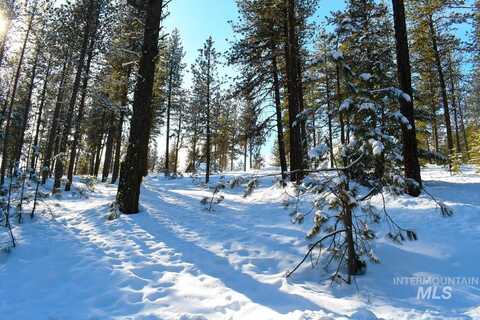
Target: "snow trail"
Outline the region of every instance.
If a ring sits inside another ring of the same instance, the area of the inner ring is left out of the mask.
[[[403,224],[417,230],[420,241],[398,246],[380,238],[376,244],[377,254],[384,263],[369,266],[367,274],[356,279],[360,292],[353,286],[330,286],[327,271],[305,267],[287,281],[283,276],[304,254],[307,243],[303,238],[309,225],[293,225],[281,204],[284,194],[267,179],[262,180],[259,188],[249,198],[244,198],[241,188],[224,190],[225,200],[211,212],[204,210],[199,200],[211,193],[188,178],[168,180],[157,175],[147,178],[142,193],[142,211],[139,215],[123,216],[113,221],[106,220],[109,205],[114,198],[115,186],[100,184],[87,200],[68,193],[48,201],[55,210],[56,219],[40,216],[14,229],[20,245],[8,254],[0,254],[0,319],[11,319],[287,319],[343,319],[357,311],[354,319],[368,313],[365,308],[386,319],[480,319],[480,289],[474,287],[454,288],[453,299],[446,301],[416,301],[416,289],[408,286],[393,286],[393,277],[419,275],[460,276],[477,275],[476,261],[480,260],[480,254],[473,249],[480,245],[479,227],[480,199],[480,176],[470,172],[452,178],[441,168],[429,168],[425,174],[427,189],[455,209],[455,216],[447,219],[441,218],[428,197],[388,199],[389,211]]]

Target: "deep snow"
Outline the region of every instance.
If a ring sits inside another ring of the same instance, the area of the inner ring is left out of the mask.
[[[307,263],[287,281],[284,276],[304,255],[307,245],[305,234],[310,225],[307,218],[303,225],[292,224],[282,202],[287,195],[272,184],[273,178],[264,178],[251,196],[243,199],[243,188],[224,191],[225,200],[211,212],[206,211],[200,200],[212,192],[191,178],[167,179],[162,176],[147,177],[142,193],[142,213],[108,221],[106,217],[116,189],[114,185],[98,184],[95,191],[86,198],[76,193],[65,193],[46,201],[55,218],[47,211],[13,229],[19,246],[9,252],[0,253],[0,319],[103,319],[294,319],[372,319],[374,314],[381,319],[480,319],[480,285],[453,285],[451,299],[417,299],[418,286],[394,284],[394,277],[440,276],[445,277],[477,277],[480,257],[480,176],[467,168],[462,175],[451,176],[442,168],[430,167],[422,172],[427,189],[455,211],[454,217],[442,218],[429,197],[411,198],[387,198],[388,211],[402,225],[417,231],[419,241],[396,245],[381,236],[375,243],[376,254],[383,261],[377,265],[369,264],[366,274],[357,278],[352,286],[331,284],[328,272],[320,268],[312,269]],[[40,210],[47,209],[42,202]]]

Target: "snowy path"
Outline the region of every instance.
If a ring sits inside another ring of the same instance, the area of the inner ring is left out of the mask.
[[[367,307],[384,319],[480,319],[480,288],[458,288],[450,301],[417,301],[415,288],[394,286],[392,280],[394,276],[411,276],[420,273],[447,276],[479,276],[475,261],[480,261],[480,254],[474,250],[480,246],[480,176],[470,174],[450,178],[440,169],[431,169],[426,177],[429,190],[455,208],[456,216],[446,219],[440,218],[429,198],[409,199],[390,199],[389,206],[401,223],[414,226],[421,239],[417,242],[398,246],[379,239],[376,252],[384,262],[371,267],[366,275],[358,279],[359,292],[352,286],[330,287],[326,272],[306,268],[287,282],[284,277],[285,271],[293,266],[303,254],[307,243],[303,237],[308,226],[291,224],[287,213],[281,205],[283,193],[266,183],[245,200],[240,189],[226,190],[224,202],[213,212],[203,210],[199,200],[210,192],[193,184],[190,178],[171,180],[158,177],[148,177],[142,195],[142,213],[132,216],[123,216],[112,222],[106,220],[108,205],[113,199],[115,186],[99,185],[96,193],[86,200],[65,195],[63,199],[49,199],[57,217],[54,221],[43,215],[14,229],[21,246],[7,254],[0,254],[0,319],[183,319],[345,319],[357,309]]]

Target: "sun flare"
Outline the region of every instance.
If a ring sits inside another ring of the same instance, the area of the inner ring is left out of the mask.
[[[8,24],[8,20],[7,19],[4,15],[0,13],[0,35],[2,35],[2,36],[6,33]]]

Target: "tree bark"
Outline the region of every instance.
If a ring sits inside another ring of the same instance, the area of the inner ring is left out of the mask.
[[[65,59],[62,69],[57,95],[56,102],[51,122],[51,125],[44,158],[44,162],[41,169],[42,173],[42,184],[45,184],[46,180],[49,175],[51,164],[52,166],[51,159],[52,155],[56,142],[58,121],[62,107],[63,103],[64,90],[65,80],[67,72],[70,68],[70,56],[67,52]]]
[[[36,51],[31,73],[31,76],[27,96],[24,105],[25,105],[24,110],[22,126],[20,129],[20,138],[17,144],[15,156],[15,161],[18,162],[20,161],[25,137],[25,133],[27,129],[29,116],[32,102],[32,96],[35,84],[35,80],[38,63],[39,56],[40,52],[39,44],[37,43]]]
[[[205,183],[207,184],[209,183],[210,173],[211,150],[211,139],[210,116],[210,84],[211,80],[210,77],[211,55],[211,46],[208,53],[207,62],[207,90],[206,94],[207,102],[206,100],[207,105],[206,116],[207,121],[206,122],[206,170]]]
[[[165,167],[165,175],[169,176],[169,158],[170,150],[169,146],[170,136],[170,128],[171,106],[172,91],[173,71],[173,65],[172,67],[171,62],[170,60],[169,71],[169,76],[167,94],[167,106],[166,115],[167,119],[166,124],[166,134]]]
[[[35,4],[32,11],[28,25],[24,40],[21,51],[19,60],[16,71],[10,99],[10,102],[7,113],[7,120],[3,138],[2,159],[2,163],[0,169],[0,186],[4,184],[5,173],[8,165],[10,165],[8,156],[9,154],[8,150],[9,144],[8,145],[9,140],[11,121],[11,117],[13,106],[16,96],[17,89],[24,58],[26,48],[29,37],[33,24],[33,20],[35,15],[36,9],[36,4]]]
[[[121,152],[122,138],[123,129],[124,115],[124,111],[121,109],[117,127],[116,144],[115,156],[113,169],[111,183],[116,183],[120,169]],[[126,76],[124,90],[122,98],[122,103],[121,101],[122,108],[127,108],[128,100],[128,81],[130,73],[129,69]]]
[[[69,106],[66,119],[60,142],[60,152],[65,153],[67,149],[67,143],[71,130],[72,124],[72,120],[74,112],[83,72],[84,68],[85,60],[87,53],[93,20],[95,16],[94,12],[95,8],[95,0],[89,0],[87,19],[83,33],[83,37],[80,51],[80,55],[77,63],[75,79],[72,87],[72,91],[69,103]],[[63,162],[58,171],[55,168],[55,179],[63,177],[64,159],[63,155],[57,160],[56,164]],[[66,184],[66,190],[70,190],[72,176],[70,177]],[[55,181],[54,185],[58,185],[57,181]],[[75,155],[74,153],[73,161],[74,163]],[[97,9],[96,16],[99,13]],[[73,174],[73,165],[71,170]]]
[[[289,121],[290,149],[290,171],[295,172],[290,176],[291,180],[299,182],[303,177],[302,168],[303,170],[303,146],[301,124],[297,117],[300,112],[301,106],[300,92],[298,74],[298,54],[297,56],[298,42],[296,29],[295,4],[295,0],[286,0],[287,7],[286,22],[287,43],[286,48],[286,66],[288,99]]]
[[[278,74],[277,62],[275,54],[275,48],[273,44],[271,45],[272,65],[273,89],[275,105],[276,114],[277,134],[277,139],[281,170],[282,175],[282,179],[284,182],[287,178],[286,174],[288,170],[287,165],[284,139],[283,132],[283,127],[282,110],[280,92],[280,84]]]
[[[447,136],[447,152],[449,167],[451,170],[451,162],[450,157],[453,150],[453,141],[449,107],[448,103],[446,86],[441,61],[440,53],[438,48],[436,32],[432,16],[429,16],[429,28],[433,51],[437,70],[439,78],[442,100],[444,115],[444,119],[446,128]]]
[[[47,66],[41,94],[40,103],[38,112],[38,116],[37,120],[33,144],[33,148],[31,158],[31,168],[33,172],[36,166],[37,160],[39,153],[39,142],[40,128],[42,121],[43,110],[45,105],[48,82],[50,75],[52,59],[51,56],[47,62]]]
[[[83,80],[81,91],[81,98],[78,112],[75,124],[75,128],[69,159],[69,163],[67,173],[67,181],[65,187],[65,191],[70,191],[73,178],[75,160],[77,156],[77,150],[80,138],[81,138],[81,126],[83,119],[89,78],[91,65],[96,38],[96,34],[97,24],[95,22],[95,29],[92,33],[89,44],[87,60],[85,68],[85,74]],[[97,21],[98,23],[98,14],[97,16]]]
[[[106,143],[106,149],[104,163],[102,175],[102,182],[106,182],[107,179],[110,172],[111,164],[112,160],[113,144],[113,138],[114,130],[113,125],[110,125],[108,131]]]
[[[403,0],[393,0],[394,23],[396,43],[397,67],[398,80],[402,91],[409,95],[409,99],[400,98],[400,110],[403,116],[407,118],[411,127],[409,129],[405,124],[401,123],[403,142],[404,174],[407,179],[413,179],[418,185],[407,182],[406,191],[409,195],[416,196],[420,194],[422,184],[417,151],[417,145],[414,112],[413,99],[411,83],[411,75],[408,42],[405,18],[405,12]]]
[[[143,178],[143,174],[147,166],[148,148],[152,119],[151,103],[155,68],[155,59],[158,53],[159,26],[162,15],[163,0],[148,0],[146,3],[146,16],[142,54],[140,61],[133,106],[133,115],[131,121],[129,143],[126,157],[122,166],[121,178],[118,189],[117,198],[120,211],[127,214],[137,213],[139,209],[140,186]]]

